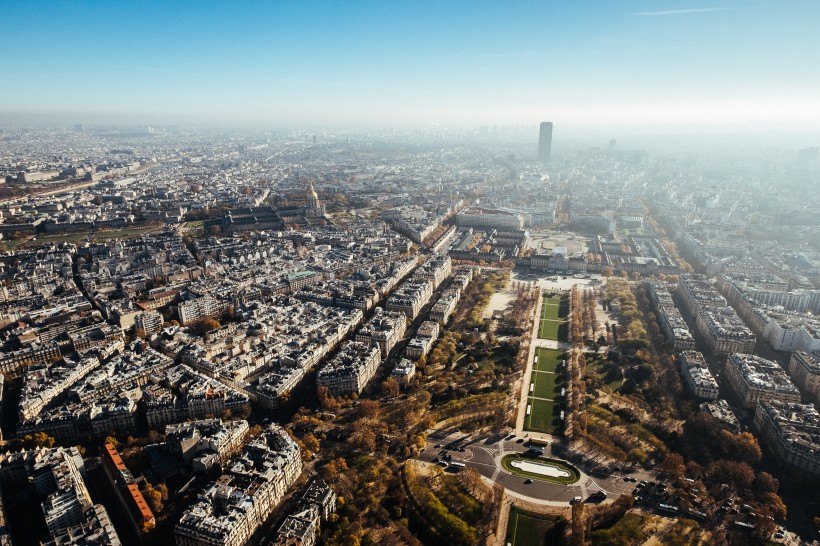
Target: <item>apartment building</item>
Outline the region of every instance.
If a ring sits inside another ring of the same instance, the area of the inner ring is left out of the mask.
[[[326,387],[332,396],[342,396],[360,393],[375,373],[381,360],[381,352],[378,345],[359,341],[349,341],[344,344],[337,355],[326,363],[317,373],[317,387]]]
[[[685,350],[679,354],[679,362],[681,373],[688,388],[696,397],[708,400],[717,400],[719,393],[719,386],[716,380],[710,371],[702,353],[692,350]]]
[[[810,396],[812,400],[816,399],[820,393],[820,353],[814,352],[797,351],[793,353],[787,367],[790,376],[797,387]]]
[[[793,472],[809,479],[817,479],[820,475],[820,457],[816,454],[820,453],[820,416],[813,406],[774,400],[766,401],[760,400],[757,405],[754,420],[755,426],[763,443],[773,453],[780,463]]]
[[[754,408],[758,401],[769,401],[776,400],[784,402],[797,403],[801,401],[800,391],[794,385],[785,371],[777,363],[752,354],[731,353],[727,359],[725,375],[731,388],[746,408]]]
[[[176,546],[242,546],[265,521],[284,496],[287,490],[301,474],[302,464],[300,449],[285,431],[277,425],[270,425],[261,434],[245,447],[241,455],[232,461],[217,481],[213,482],[200,493],[196,502],[185,511],[174,529]]]
[[[404,336],[407,325],[407,319],[404,314],[396,312],[377,312],[371,320],[361,327],[355,336],[355,341],[359,342],[368,343],[376,346],[380,349],[382,357],[386,357],[399,340]]]
[[[756,342],[756,337],[737,315],[731,307],[714,307],[702,306],[697,314],[696,327],[711,350],[716,354],[723,355],[731,353],[753,353]]]

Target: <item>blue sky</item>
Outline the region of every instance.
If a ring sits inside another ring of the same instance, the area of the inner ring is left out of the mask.
[[[410,1],[335,2],[285,1],[251,2],[109,2],[11,2],[4,6],[0,53],[0,121],[27,117],[155,123],[189,121],[288,124],[359,124],[472,126],[497,123],[522,124],[548,118],[566,124],[738,123],[755,122],[805,125],[820,124],[820,1],[711,2],[647,1],[432,2]]]

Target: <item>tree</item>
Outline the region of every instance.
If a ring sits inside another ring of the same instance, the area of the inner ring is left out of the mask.
[[[371,400],[361,400],[357,408],[357,412],[360,418],[377,418],[380,412],[380,407],[378,402]]]
[[[390,377],[382,383],[382,390],[385,396],[392,397],[397,397],[400,393],[400,386],[397,380],[392,377]]]
[[[43,432],[37,432],[32,435],[26,434],[22,440],[23,446],[28,449],[41,448],[39,447],[52,448],[55,444],[55,439],[49,435]]]
[[[339,457],[328,462],[322,469],[324,479],[335,484],[339,476],[346,473],[349,469],[346,460],[343,458]],[[341,504],[338,502],[344,498],[340,496],[336,504],[341,508],[343,500]]]
[[[727,454],[740,461],[750,464],[756,464],[761,460],[762,452],[757,439],[750,432],[744,432],[734,435],[731,432],[723,430],[721,435],[728,452]]]
[[[685,473],[684,459],[680,454],[673,452],[669,452],[665,457],[663,461],[659,466],[660,469],[670,475],[672,478],[677,480],[683,477]]]
[[[160,483],[156,488],[161,494],[161,498],[163,502],[167,501],[169,497],[169,494],[167,486],[165,483]]]
[[[154,514],[161,512],[164,507],[162,500],[162,493],[153,487],[150,483],[146,483],[143,495],[145,499]]]
[[[648,457],[646,453],[641,449],[639,448],[634,448],[629,452],[628,456],[628,460],[636,462],[639,464],[644,464]]]
[[[302,442],[306,450],[313,452],[318,452],[320,445],[318,439],[311,433],[309,432],[302,437]]]
[[[221,327],[221,324],[216,319],[210,318],[204,318],[192,322],[188,326],[191,331],[196,335],[203,336],[209,332],[217,329]]]
[[[340,406],[339,402],[332,396],[329,393],[328,387],[323,386],[317,387],[317,397],[320,404],[323,410],[327,411],[334,412],[338,410]]]
[[[761,472],[756,475],[753,484],[753,489],[760,493],[777,492],[779,485],[779,481],[767,472]]]
[[[713,463],[709,466],[708,472],[712,479],[727,483],[734,486],[736,490],[749,489],[753,483],[754,477],[754,471],[747,463],[725,460],[720,460]]]

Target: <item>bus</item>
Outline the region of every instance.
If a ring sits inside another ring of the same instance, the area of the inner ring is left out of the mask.
[[[550,442],[546,440],[535,438],[530,438],[525,445],[528,447],[536,446],[540,446],[545,447],[550,445]]]

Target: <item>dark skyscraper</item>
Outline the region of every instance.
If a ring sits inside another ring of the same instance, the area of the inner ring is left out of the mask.
[[[540,125],[538,154],[538,161],[549,161],[551,154],[551,148],[553,124],[552,122],[542,122]]]

